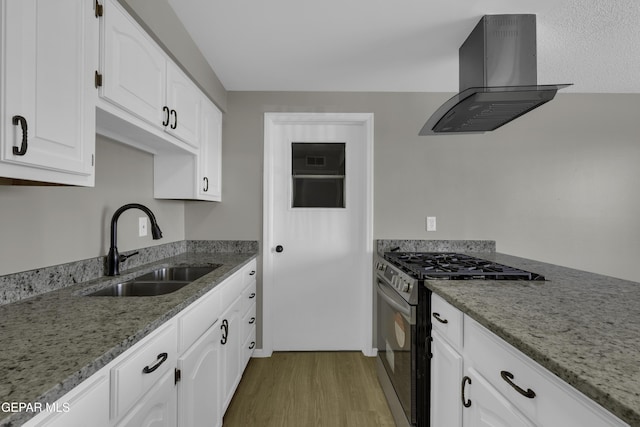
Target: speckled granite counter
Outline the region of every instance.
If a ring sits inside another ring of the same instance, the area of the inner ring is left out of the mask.
[[[0,306],[0,376],[0,402],[53,402],[196,300],[255,257],[257,253],[257,242],[255,251],[239,253],[203,252],[202,248],[167,258],[129,270],[119,278],[101,278],[49,292],[16,302]],[[80,296],[86,289],[95,289],[136,276],[159,267],[170,265],[205,265],[222,264],[216,270],[173,293],[154,297],[109,298]],[[35,414],[24,412],[12,414],[2,411],[0,415],[0,426],[18,426]]]
[[[428,281],[426,286],[568,383],[631,425],[640,427],[640,284],[623,280],[496,253],[474,254],[473,255],[545,275],[546,282],[484,281]]]

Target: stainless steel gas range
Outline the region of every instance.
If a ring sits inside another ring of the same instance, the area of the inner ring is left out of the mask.
[[[431,293],[423,283],[427,280],[545,280],[541,275],[464,254],[431,252],[397,252],[393,251],[377,254],[375,265],[375,282],[377,297],[376,309],[377,323],[377,344],[378,352],[377,363],[378,377],[398,427],[430,427],[430,347],[431,337],[430,307]]]

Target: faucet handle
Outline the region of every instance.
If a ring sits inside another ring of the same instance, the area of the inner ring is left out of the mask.
[[[125,261],[129,258],[135,255],[139,254],[139,251],[135,251],[126,255],[122,254],[119,254],[119,262],[121,262],[121,263]]]

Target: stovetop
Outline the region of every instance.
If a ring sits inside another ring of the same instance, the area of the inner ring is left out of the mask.
[[[546,280],[542,275],[464,254],[454,253],[419,252],[384,252],[384,258],[389,262],[417,279],[462,280],[478,279],[489,280],[514,280],[541,281]]]

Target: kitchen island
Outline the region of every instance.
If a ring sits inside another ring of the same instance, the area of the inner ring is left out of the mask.
[[[640,426],[640,284],[632,282],[498,253],[474,253],[470,255],[541,274],[546,281],[425,280],[425,286],[548,370],[632,426]]]
[[[0,387],[0,400],[4,403],[29,404],[54,402],[219,284],[257,256],[257,241],[250,245],[240,245],[242,251],[218,252],[215,245],[200,244],[190,245],[190,251],[154,261],[129,270],[118,277],[101,277],[8,304],[0,306],[0,369],[2,376]],[[150,297],[107,297],[85,296],[90,292],[162,267],[177,266],[199,266],[220,265],[215,270],[173,293]],[[18,426],[35,414],[26,410],[12,412],[3,410],[0,414],[0,426]]]

